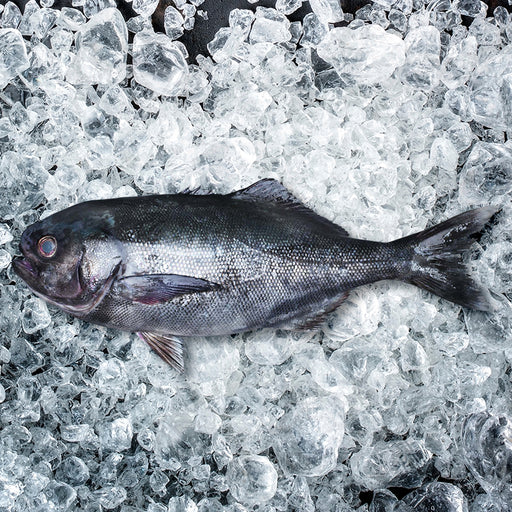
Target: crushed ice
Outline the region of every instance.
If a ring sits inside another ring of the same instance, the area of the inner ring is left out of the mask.
[[[338,0],[311,0],[312,14],[293,24],[284,16],[300,8],[302,0],[277,0],[276,9],[236,10],[208,46],[209,54],[190,65],[185,47],[177,39],[193,26],[200,0],[175,2],[164,11],[165,34],[154,34],[148,19],[158,4],[152,0],[133,0],[136,17],[126,22],[111,1],[85,0],[55,11],[51,0],[29,1],[23,13],[10,1],[0,14],[0,304],[0,509],[18,511],[106,510],[164,512],[232,510],[448,511],[506,511],[512,500],[512,414],[510,366],[512,355],[512,233],[510,225],[512,186],[512,73],[512,21],[503,6],[490,13],[481,1],[437,2],[378,0],[352,15],[343,13]],[[499,222],[477,242],[468,259],[478,278],[492,288],[499,305],[494,315],[466,311],[410,286],[386,282],[355,291],[319,332],[293,333],[266,330],[220,339],[191,339],[187,350],[188,375],[177,375],[134,336],[81,323],[48,306],[14,278],[9,265],[22,229],[37,219],[82,200],[195,189],[226,193],[264,177],[276,177],[319,213],[343,225],[354,237],[391,241],[471,207],[493,204],[503,207]],[[405,490],[398,496],[388,488]]]

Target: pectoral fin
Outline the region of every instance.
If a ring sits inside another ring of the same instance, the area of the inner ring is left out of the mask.
[[[209,291],[217,289],[219,285],[202,279],[186,276],[170,274],[151,274],[153,275],[130,276],[119,279],[116,284],[116,292],[124,298],[132,301],[150,305],[158,304],[166,302],[180,295]]]
[[[146,342],[152,349],[156,353],[171,366],[181,373],[184,371],[183,348],[181,341],[169,335],[149,333],[147,332],[137,332],[138,336]]]

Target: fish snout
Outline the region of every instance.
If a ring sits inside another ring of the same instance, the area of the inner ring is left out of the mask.
[[[13,268],[17,275],[21,277],[22,279],[26,280],[27,277],[36,277],[37,273],[35,269],[28,259],[22,256],[14,256],[12,259],[12,264]]]

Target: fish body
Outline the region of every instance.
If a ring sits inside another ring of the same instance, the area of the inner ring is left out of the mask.
[[[172,336],[185,336],[231,334],[264,327],[303,329],[317,325],[346,298],[350,289],[384,279],[399,279],[417,284],[451,300],[478,309],[488,309],[488,297],[465,274],[460,261],[460,249],[469,244],[468,236],[481,229],[494,212],[491,207],[469,212],[419,234],[389,243],[382,243],[350,238],[345,230],[308,209],[280,184],[273,180],[263,180],[247,188],[228,195],[202,195],[186,194],[134,197],[87,202],[70,207],[28,227],[21,239],[22,258],[13,260],[15,270],[37,294],[71,314],[89,322],[140,333],[165,359],[167,353],[182,350]],[[439,264],[439,250],[447,254]],[[170,362],[176,365],[176,353]]]

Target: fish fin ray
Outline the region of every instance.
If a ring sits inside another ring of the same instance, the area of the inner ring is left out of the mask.
[[[180,340],[170,335],[152,333],[148,332],[137,332],[137,335],[147,343],[154,352],[158,355],[166,362],[180,373],[184,372],[183,344]]]
[[[342,295],[336,298],[336,300],[330,303],[323,309],[312,316],[307,318],[298,324],[295,328],[295,330],[309,330],[314,329],[318,327],[325,321],[328,314],[332,312],[336,309],[346,300],[349,295],[349,291],[345,291]]]
[[[123,277],[116,282],[116,292],[124,298],[132,301],[150,305],[159,304],[167,302],[177,296],[187,294],[211,291],[219,288],[219,285],[203,279],[173,274],[149,274],[151,275],[131,276]]]
[[[410,272],[401,279],[409,282],[443,298],[465,307],[483,311],[492,311],[494,306],[488,290],[481,288],[468,273],[461,254],[474,242],[472,236],[482,231],[485,226],[499,210],[495,206],[489,206],[465,212],[421,232],[403,238],[390,243],[399,247],[410,247],[412,258]]]
[[[348,232],[340,226],[319,215],[305,205],[278,181],[270,178],[265,178],[245,188],[231,194],[232,198],[248,201],[263,201],[278,204],[286,208],[292,209],[308,218],[309,220],[313,221],[318,225],[335,230],[339,235],[345,237],[349,236]]]

